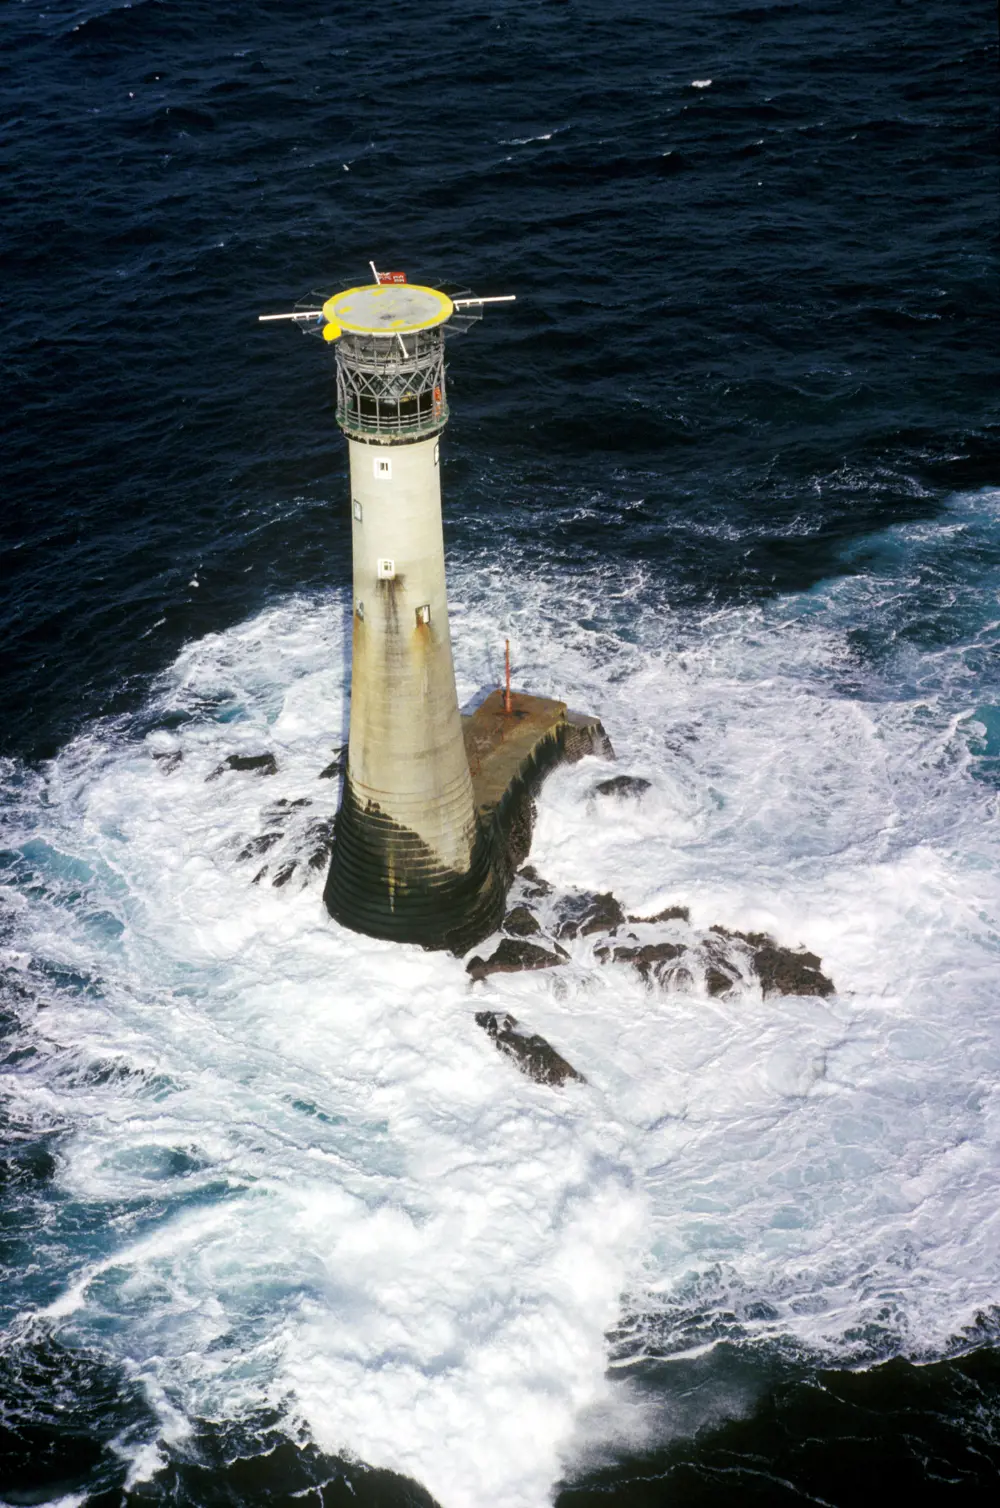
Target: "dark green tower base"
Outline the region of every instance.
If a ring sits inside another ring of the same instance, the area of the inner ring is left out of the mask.
[[[477,836],[469,870],[462,874],[446,867],[417,834],[390,819],[372,802],[363,807],[356,798],[348,773],[337,823],[336,841],[323,899],[329,912],[342,925],[366,935],[462,953],[496,929],[502,919],[509,880],[492,824],[477,824]]]
[[[598,718],[568,711],[565,703],[514,692],[511,712],[505,712],[500,692],[494,692],[463,724],[477,807],[477,839],[469,870],[462,875],[445,867],[416,834],[394,822],[373,804],[361,808],[347,776],[337,827],[336,841],[323,899],[332,917],[346,927],[371,936],[462,954],[500,926],[513,873],[529,852],[534,812],[534,794],[546,773],[556,764],[575,761],[588,754],[614,758],[610,742]]]

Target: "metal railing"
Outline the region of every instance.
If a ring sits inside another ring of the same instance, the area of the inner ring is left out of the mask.
[[[430,434],[443,427],[448,417],[445,383],[444,340],[441,329],[405,335],[360,336],[345,332],[337,344],[337,421],[348,434],[364,437],[402,438]]]

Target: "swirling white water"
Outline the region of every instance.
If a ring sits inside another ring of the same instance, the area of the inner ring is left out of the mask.
[[[555,772],[541,797],[531,862],[557,886],[611,889],[633,909],[685,902],[695,924],[754,928],[815,949],[839,988],[829,1001],[650,993],[626,969],[597,967],[584,943],[567,969],[469,985],[460,961],[349,935],[324,915],[320,875],[273,889],[239,853],[282,800],[284,825],[331,813],[335,783],[316,780],[344,726],[342,604],[337,597],[292,600],[185,650],[139,717],[88,729],[43,771],[7,770],[8,965],[38,999],[25,1024],[36,1051],[5,1074],[16,1113],[60,1128],[57,1206],[37,1237],[34,1269],[12,1276],[14,1338],[35,1324],[108,1354],[145,1385],[169,1442],[200,1418],[234,1417],[270,1404],[324,1447],[415,1476],[447,1508],[540,1508],[598,1414],[609,1431],[638,1429],[624,1385],[608,1372],[608,1331],[625,1319],[621,1360],[654,1346],[677,1355],[736,1332],[848,1359],[886,1353],[941,1354],[990,1314],[1000,1291],[1000,1023],[996,1013],[1000,866],[995,779],[1000,493],[958,496],[936,521],[887,531],[814,590],[752,607],[673,611],[660,583],[609,568],[560,577],[526,560],[452,571],[453,627],[462,696],[494,677],[497,643],[510,631],[521,684],[601,713],[625,768],[654,782],[634,806],[594,801],[595,761]],[[547,1036],[589,1080],[558,1092],[521,1079],[471,1019],[486,996]],[[228,753],[274,751],[277,776],[211,775]],[[156,1448],[136,1453],[135,1474],[156,1470]]]

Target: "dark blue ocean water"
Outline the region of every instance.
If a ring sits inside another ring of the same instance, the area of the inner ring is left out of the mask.
[[[979,917],[958,1002],[996,991],[996,779],[1000,764],[997,42],[996,9],[978,0],[624,3],[571,0],[346,8],[303,1],[138,0],[133,5],[8,0],[0,13],[3,124],[3,674],[0,735],[10,832],[4,877],[6,1124],[0,1501],[8,1503],[422,1503],[424,1488],[365,1468],[369,1424],[331,1444],[308,1425],[337,1395],[296,1415],[293,1382],[215,1393],[155,1360],[197,1353],[100,1296],[76,1329],[58,1302],[127,1240],[166,1240],[175,1220],[226,1203],[223,1133],[190,1151],[191,1109],[159,1191],[136,1193],[136,1162],[114,1169],[115,1082],[174,1073],[130,1013],[167,976],[139,957],[164,908],[154,869],[89,865],[95,834],[125,828],[122,762],[148,738],[190,724],[193,740],[285,694],[308,655],[317,604],[339,601],[350,575],[345,448],[333,422],[330,351],[256,315],[366,279],[369,257],[421,281],[518,296],[452,344],[444,483],[458,632],[517,617],[534,685],[575,674],[598,701],[647,663],[711,644],[762,743],[788,722],[761,691],[819,664],[802,645],[816,623],[838,639],[835,659],[808,684],[863,707],[924,705],[954,742],[891,756],[895,814],[929,811],[947,777],[949,806],[907,840],[925,875],[959,829],[982,837],[968,875],[940,885]],[[979,1158],[966,1214],[947,1214],[974,1177],[957,1150],[937,1214],[914,1193],[909,1280],[863,1324],[848,1310],[833,1342],[766,1317],[809,1264],[799,1256],[767,1292],[725,1276],[725,1258],[643,1320],[634,1282],[609,1354],[625,1366],[642,1430],[582,1423],[550,1486],[559,1504],[867,1503],[902,1488],[929,1501],[993,1502],[1000,1465],[1000,1354],[994,1347],[1000,1276],[976,1247],[968,1275],[945,1249],[964,1219],[996,1251],[997,1146],[927,1096],[921,1135]],[[384,1421],[404,1466],[473,1425],[415,1402]],[[949,1003],[950,1039],[986,1107],[996,1089],[989,1017]],[[441,1508],[530,1504],[487,1473],[461,1477]],[[295,1286],[276,1256],[248,1331],[264,1376],[267,1315]],[[705,847],[697,879],[715,899],[732,876],[732,851]],[[921,1018],[907,953],[878,986]],[[663,726],[679,703],[638,689],[619,705]],[[211,1268],[172,1313],[193,1313],[236,1277]],[[826,786],[831,748],[789,776],[789,792]],[[882,1166],[906,1157],[912,1132],[886,1112]],[[192,998],[235,989],[222,956],[191,983]],[[536,1427],[513,1391],[499,1404],[515,1437]],[[205,1173],[192,1208],[174,1188],[186,1158]],[[110,959],[135,989],[125,1010],[100,970]],[[164,868],[183,832],[163,817]],[[83,1149],[101,1121],[103,1173]],[[850,900],[860,934],[876,890]],[[962,952],[923,971],[957,979]],[[80,1026],[102,1018],[105,1058]],[[691,779],[709,789],[727,778],[706,764]],[[850,826],[851,787],[828,804]],[[812,830],[793,800],[783,827]],[[69,1054],[77,1099],[59,1098]],[[771,833],[749,867],[780,851]],[[921,887],[904,864],[892,885]]]

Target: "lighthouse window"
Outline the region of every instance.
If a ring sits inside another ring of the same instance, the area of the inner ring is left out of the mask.
[[[364,605],[363,601],[359,600],[356,603],[356,614],[359,620],[364,621]]]
[[[353,515],[356,521],[361,521],[363,514],[362,505],[360,501],[354,498],[353,503]]]
[[[378,479],[391,479],[392,471],[392,463],[390,458],[375,457],[373,463],[374,476]]]
[[[430,604],[424,604],[416,608],[416,621],[418,626],[429,626],[431,619]]]
[[[435,442],[433,457],[434,464],[438,466],[440,457],[440,442]]]
[[[377,562],[377,578],[380,580],[391,580],[395,579],[395,565],[393,559],[385,558],[380,558]]]

